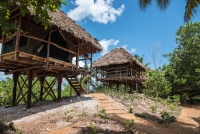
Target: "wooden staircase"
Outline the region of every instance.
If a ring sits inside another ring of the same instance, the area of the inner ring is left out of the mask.
[[[87,94],[88,92],[81,84],[77,78],[77,76],[75,75],[69,74],[65,77],[66,79],[70,85],[76,92],[79,97],[81,94]]]

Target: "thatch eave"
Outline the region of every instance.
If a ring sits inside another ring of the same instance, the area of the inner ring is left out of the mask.
[[[124,64],[128,64],[135,63],[142,68],[146,70],[146,67],[138,60],[127,51],[123,48],[117,48],[113,50],[102,57],[98,60],[93,63],[93,67],[96,68],[101,68],[115,65],[115,66]]]

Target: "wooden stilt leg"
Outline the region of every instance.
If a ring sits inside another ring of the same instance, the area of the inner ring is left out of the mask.
[[[17,72],[16,71],[13,75],[14,87],[13,88],[12,101],[12,106],[15,106],[16,104],[16,99],[17,95],[16,97],[17,89],[17,82],[19,77],[19,73]]]
[[[41,77],[39,78],[40,80],[40,101],[44,100],[43,99],[43,97],[44,89],[43,91],[44,87],[44,81],[45,77]]]
[[[28,81],[28,88],[27,101],[26,107],[27,109],[31,108],[31,101],[32,87],[33,73],[33,71],[32,70],[28,70],[28,75],[27,73]]]
[[[58,95],[57,100],[60,101],[61,99],[61,93],[62,87],[61,89],[62,81],[62,76],[60,75],[59,74],[57,79],[58,81],[58,86],[57,97]]]

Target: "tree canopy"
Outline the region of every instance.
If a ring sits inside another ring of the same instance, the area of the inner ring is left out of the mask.
[[[66,4],[66,1],[64,0],[22,0],[4,0],[0,2],[0,29],[3,35],[10,35],[11,31],[12,30],[16,29],[16,22],[14,21],[9,21],[10,17],[10,12],[17,7],[18,8],[20,9],[20,14],[23,16],[28,13],[32,12],[35,14],[34,21],[36,21],[38,24],[39,22],[44,26],[45,30],[50,24],[50,19],[51,19],[48,14],[48,11],[55,11],[56,9],[60,9],[60,8],[62,4]]]
[[[178,47],[171,53],[169,55],[170,64],[168,66],[167,74],[166,74],[169,80],[174,85],[173,88],[175,92],[186,92],[191,101],[193,96],[195,96],[196,92],[200,91],[199,87],[200,85],[200,50],[200,22],[195,22],[197,23],[190,23],[185,26],[181,26],[179,30],[178,30],[176,34],[177,36],[176,40],[178,44]]]

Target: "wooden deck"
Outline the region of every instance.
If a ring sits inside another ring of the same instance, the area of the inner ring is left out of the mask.
[[[137,82],[135,81],[139,82],[143,82],[147,79],[145,78],[140,77],[142,78],[138,78],[133,76],[131,77],[121,77],[107,78],[97,78],[97,81],[108,82],[121,82],[128,83]]]
[[[5,54],[1,54],[0,57],[0,69],[8,74],[12,74],[14,72],[26,70],[31,69],[35,69],[42,73],[46,72],[47,73],[60,72],[67,73],[71,72],[75,72],[76,68],[76,65],[66,62],[54,58],[48,57],[50,58],[44,58],[34,55],[23,52],[18,51],[16,52],[10,52]]]

